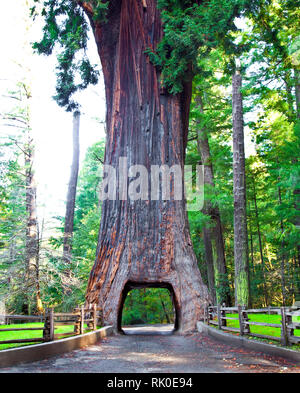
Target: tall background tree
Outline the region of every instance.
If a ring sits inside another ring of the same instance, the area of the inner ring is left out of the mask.
[[[64,227],[63,255],[64,260],[69,267],[66,271],[66,274],[70,273],[70,269],[72,254],[73,229],[74,227],[74,217],[76,196],[79,167],[80,141],[79,143],[80,117],[80,112],[76,110],[73,114],[73,155],[69,182],[68,187],[68,191],[66,205],[66,209]]]
[[[240,69],[240,64],[237,64],[235,72],[232,79],[232,96],[233,118],[233,154],[234,204],[234,251],[235,273],[235,301],[236,305],[249,306],[249,271],[248,248],[247,220],[246,205],[246,185],[245,162],[244,133],[243,106],[243,99],[241,90],[242,86],[242,79]]]

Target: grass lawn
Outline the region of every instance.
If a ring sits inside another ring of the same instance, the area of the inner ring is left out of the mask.
[[[9,340],[19,339],[23,339],[38,338],[43,337],[43,330],[31,331],[19,331],[5,332],[1,332],[1,329],[20,328],[35,328],[39,327],[43,328],[44,323],[25,323],[23,324],[0,325],[0,341]],[[55,334],[64,333],[69,333],[74,331],[74,325],[67,325],[65,326],[58,326],[55,330]],[[23,346],[27,345],[38,344],[36,343],[21,343],[19,344],[0,344],[0,350]],[[63,336],[59,338],[64,338]],[[84,326],[87,328],[87,325]]]
[[[256,322],[260,322],[277,324],[281,324],[281,315],[254,314],[247,314],[250,321]],[[281,333],[281,328],[250,325],[250,329],[251,333],[253,333],[270,336],[280,337]],[[227,326],[232,327],[239,328],[239,320],[227,320]],[[294,336],[300,336],[300,329],[294,329]],[[291,348],[292,349],[300,350],[300,345],[292,345]],[[231,317],[238,318],[238,314],[229,314],[229,313],[225,316]],[[261,338],[250,337],[248,338],[254,339],[261,340]],[[273,341],[272,343],[279,345],[277,341]],[[265,339],[270,343],[272,342],[268,339]]]

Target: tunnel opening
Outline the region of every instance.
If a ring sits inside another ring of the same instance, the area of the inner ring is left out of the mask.
[[[128,281],[123,290],[118,316],[118,331],[123,334],[173,334],[179,327],[179,310],[177,300],[172,286],[167,283],[140,283]]]

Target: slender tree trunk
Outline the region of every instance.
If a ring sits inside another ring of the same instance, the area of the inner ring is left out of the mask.
[[[79,165],[79,156],[80,152],[79,145],[79,136],[80,114],[77,110],[73,115],[73,156],[70,177],[68,188],[66,209],[65,220],[64,233],[63,256],[64,259],[69,265],[71,261],[72,247],[72,241],[74,225],[74,216],[76,196],[77,183],[78,179]]]
[[[138,164],[146,168],[149,175],[152,165],[178,165],[183,169],[187,138],[191,92],[191,81],[185,84],[184,90],[181,94],[171,95],[160,89],[159,72],[150,62],[145,50],[150,47],[155,49],[163,34],[162,21],[154,0],[147,0],[146,8],[141,1],[134,0],[118,1],[111,0],[109,4],[107,24],[95,23],[92,17],[93,10],[89,4],[83,3],[92,24],[101,60],[105,83],[107,110],[107,136],[105,162],[118,169],[120,157],[126,157],[127,165],[122,168],[125,172],[130,166]],[[96,260],[90,276],[87,291],[87,302],[98,303],[103,310],[104,323],[113,325],[115,331],[120,330],[121,320],[121,312],[128,290],[137,287],[164,287],[169,289],[172,295],[177,317],[175,324],[181,333],[196,329],[196,320],[203,318],[205,306],[208,301],[208,291],[202,281],[192,245],[184,200],[154,200],[149,198],[132,201],[127,197],[127,190],[123,194],[118,182],[127,178],[117,170],[117,199],[113,200],[105,199],[102,205],[102,215]],[[128,185],[126,180],[123,190]]]
[[[230,291],[227,273],[222,226],[221,221],[220,214],[218,206],[213,206],[209,200],[205,201],[204,212],[211,217],[213,224],[213,229],[204,228],[204,238],[208,270],[211,263],[215,266],[215,270],[214,277],[210,278],[215,280],[215,289],[212,293],[216,298],[218,304],[223,304],[224,302],[229,306],[231,302],[230,299]],[[201,156],[202,162],[204,166],[204,185],[213,190],[215,186],[212,160],[206,128],[200,127],[197,130],[197,142],[198,152]],[[196,101],[202,114],[203,112],[203,102],[201,96],[197,94]],[[215,254],[215,261],[212,259]]]
[[[234,251],[235,273],[235,299],[236,305],[248,306],[249,302],[249,272],[248,249],[247,223],[246,208],[246,189],[245,166],[244,138],[243,115],[243,102],[241,90],[242,84],[242,78],[238,69],[233,76],[232,86],[233,94],[232,100],[233,110],[233,166],[234,188]]]
[[[171,322],[170,318],[165,305],[161,296],[161,294],[159,294],[160,299],[163,310],[168,324],[172,323]]]

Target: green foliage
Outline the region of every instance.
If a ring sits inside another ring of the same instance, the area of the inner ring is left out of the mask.
[[[241,33],[236,33],[236,39],[250,50],[241,55],[242,63],[248,67],[244,69],[244,83],[243,87],[245,123],[251,133],[256,150],[256,154],[247,158],[246,164],[250,278],[252,305],[257,306],[265,305],[265,294],[271,305],[281,305],[283,287],[286,294],[286,304],[292,304],[299,296],[300,281],[299,258],[299,200],[298,195],[300,174],[299,163],[299,122],[296,117],[295,86],[294,69],[297,65],[291,56],[294,50],[289,50],[290,44],[296,42],[299,8],[293,3],[269,1],[262,3],[260,7],[253,12],[251,20],[245,20],[245,30]],[[227,267],[232,289],[234,285],[233,244],[232,156],[231,151],[231,79],[227,69],[231,59],[219,45],[215,50],[198,60],[199,71],[194,81],[194,93],[191,108],[190,130],[187,157],[187,163],[196,163],[199,159],[195,140],[198,127],[206,129],[209,141],[215,177],[215,190],[205,187],[205,198],[220,208],[225,246]],[[206,267],[202,236],[203,225],[210,226],[210,219],[198,213],[189,213],[192,240],[204,278]],[[201,95],[204,103],[204,112],[199,111],[196,100],[197,95]],[[258,232],[258,225],[261,231],[263,260],[261,259]],[[254,197],[257,203],[258,219],[256,217]],[[255,182],[255,193],[253,186],[253,178]]]
[[[256,146],[257,155],[248,160],[248,176],[249,224],[251,228],[252,293],[259,298],[266,292],[276,304],[275,298],[284,290],[287,303],[291,303],[294,299],[299,297],[300,279],[298,243],[300,238],[298,222],[299,218],[299,201],[297,201],[297,191],[299,187],[300,172],[299,163],[299,117],[297,120],[297,104],[294,91],[297,87],[295,74],[299,68],[297,61],[297,46],[299,30],[299,4],[290,1],[281,0],[262,3],[258,11],[251,16],[248,28],[242,39],[251,46],[251,56],[245,54],[250,70],[247,75],[244,93],[248,106],[257,111],[254,122],[249,123]],[[259,247],[256,229],[259,224],[262,235],[262,259],[258,252]],[[254,182],[256,187],[258,218],[255,213],[254,198]],[[263,273],[267,279],[263,281]]]
[[[11,143],[6,146],[6,154],[8,147],[12,150],[11,155],[7,161],[2,158],[0,176],[0,196],[1,194],[0,222],[0,298],[5,296],[7,302],[14,302],[13,295],[20,291],[18,288],[24,277],[24,266],[25,228],[26,213],[25,194],[25,178],[21,175],[22,167],[20,157],[20,153],[16,148],[15,144]],[[19,298],[20,309],[22,308],[23,300]]]
[[[161,15],[164,27],[164,36],[162,40],[153,52],[149,47],[146,52],[149,56],[151,61],[162,71],[162,82],[171,94],[175,94],[182,91],[184,81],[197,73],[199,52],[204,55],[221,43],[229,49],[232,45],[231,33],[236,30],[234,18],[257,4],[259,0],[208,0],[199,2],[194,0],[158,0],[157,6],[161,11]],[[84,89],[90,84],[96,84],[98,73],[90,63],[85,54],[88,32],[88,26],[81,8],[78,3],[72,0],[44,0],[42,14],[45,21],[42,40],[33,44],[38,53],[48,55],[52,54],[55,46],[59,46],[57,73],[56,100],[60,106],[64,107],[69,111],[75,110],[79,105],[71,98],[76,91]],[[98,22],[108,23],[107,12],[109,1],[89,0],[94,10],[93,18]],[[82,60],[76,59],[79,52],[83,53]],[[81,82],[76,82],[76,74],[81,78]],[[32,15],[35,15],[36,7],[32,7]]]
[[[199,72],[194,79],[190,117],[189,138],[186,159],[186,164],[195,164],[202,161],[197,146],[197,133],[200,129],[205,131],[209,144],[215,182],[214,187],[206,183],[204,189],[204,200],[214,207],[218,207],[221,215],[223,233],[225,240],[225,247],[228,272],[232,290],[234,277],[233,260],[233,198],[232,191],[233,187],[232,168],[231,135],[232,130],[231,115],[232,110],[230,96],[231,77],[225,71],[229,58],[221,48],[211,50],[209,54],[198,61]],[[212,229],[215,224],[213,217],[202,212],[189,212],[190,231],[194,249],[197,256],[201,273],[207,283],[207,271],[202,231],[204,227]],[[215,276],[216,290],[218,298],[223,297],[227,292],[226,278],[221,276],[215,267]],[[200,96],[203,103],[203,110],[201,109],[197,100]]]
[[[252,4],[256,3],[255,1],[247,2],[240,0],[210,0],[200,2],[185,0],[158,0],[158,7],[161,11],[161,15],[164,27],[164,36],[154,53],[149,48],[147,51],[152,62],[162,70],[162,82],[173,95],[182,91],[184,81],[199,73],[199,65],[198,61],[199,57],[207,55],[211,49],[223,44],[229,49],[232,44],[231,33],[237,30],[233,19]]]
[[[100,141],[88,149],[79,177],[75,216],[74,220],[75,226],[73,240],[73,258],[71,262],[71,272],[69,277],[65,275],[66,270],[70,267],[62,257],[62,236],[53,235],[50,239],[44,239],[40,246],[40,285],[42,301],[45,307],[56,305],[61,311],[68,311],[78,304],[84,303],[87,282],[95,257],[101,213],[101,207],[99,201],[99,191],[102,178],[101,171],[104,152],[104,142]],[[26,241],[26,209],[24,168],[22,152],[14,141],[3,143],[5,154],[1,157],[0,186],[1,203],[0,220],[0,298],[4,299],[8,312],[23,313],[24,293],[28,294],[24,287],[24,280],[25,268],[24,261]],[[60,225],[57,231],[63,233],[63,219],[58,217]],[[20,135],[18,145],[22,147],[21,143],[22,139]]]
[[[102,179],[102,165],[104,154],[104,142],[103,140],[94,144],[88,149],[79,174],[77,187],[76,200],[76,205],[74,217],[74,228],[72,246],[72,257],[71,266],[61,258],[61,250],[63,242],[63,235],[64,227],[63,222],[64,218],[58,217],[60,224],[57,232],[61,232],[61,236],[53,236],[50,240],[51,245],[57,250],[57,254],[48,253],[47,257],[48,261],[48,268],[51,273],[51,278],[44,293],[44,302],[49,305],[54,304],[58,305],[63,311],[67,311],[79,304],[85,303],[85,294],[88,278],[95,259],[101,213],[101,207],[99,197],[100,188]],[[65,280],[64,273],[67,268],[71,270],[72,274],[71,280]],[[70,294],[68,297],[63,296],[66,291]]]
[[[45,19],[45,24],[43,30],[43,37],[41,41],[33,43],[33,48],[40,54],[51,55],[56,45],[60,46],[60,50],[57,56],[57,77],[56,94],[55,99],[60,106],[65,107],[67,111],[72,111],[78,109],[78,103],[72,98],[77,91],[85,89],[90,84],[96,84],[98,81],[98,71],[91,64],[86,54],[88,35],[88,25],[82,10],[74,0],[44,0],[42,14]],[[33,16],[36,8],[32,8],[32,14]],[[78,60],[79,55],[81,56]]]
[[[0,299],[6,302],[6,306],[21,312],[24,305],[24,280],[26,272],[25,259],[27,214],[26,207],[26,173],[28,166],[26,159],[31,153],[32,146],[30,135],[29,107],[28,100],[30,95],[28,87],[23,82],[15,84],[14,88],[6,93],[11,99],[9,108],[6,113],[1,113],[1,116],[14,131],[9,133],[5,128],[1,137],[0,172]],[[28,292],[28,297],[34,296],[34,289]]]
[[[146,288],[144,289],[135,289],[129,292],[126,298],[123,309],[122,318],[122,325],[146,324],[167,323],[174,323],[174,314],[172,302],[169,291],[167,289],[157,288]]]
[[[105,141],[103,140],[96,143],[88,149],[79,176],[77,189],[76,204],[75,217],[74,221],[75,227],[75,235],[83,226],[84,222],[91,220],[91,212],[96,211],[98,216],[100,210],[99,197],[101,181],[102,181],[102,165],[104,158]],[[81,238],[85,238],[87,234],[85,233]]]

